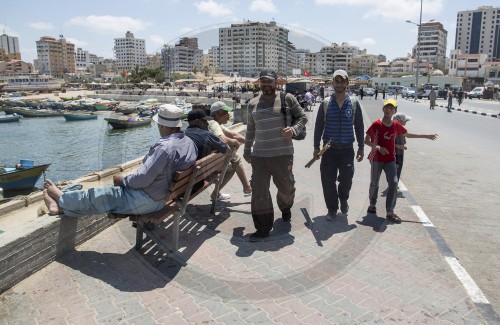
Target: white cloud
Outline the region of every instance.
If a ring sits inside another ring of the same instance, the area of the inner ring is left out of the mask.
[[[67,38],[66,40],[69,42],[73,43],[76,47],[78,47],[82,48],[87,46],[89,44],[85,41],[80,40],[73,38]]]
[[[252,1],[249,7],[250,11],[255,12],[259,11],[267,13],[273,13],[278,11],[272,0],[252,0]]]
[[[376,44],[376,41],[372,38],[371,38],[367,37],[369,38],[364,38],[360,40],[350,40],[346,42],[349,44],[355,46],[361,47],[368,46],[372,46]]]
[[[163,37],[159,35],[153,34],[154,35],[150,35],[149,38],[153,44],[161,46],[162,45],[166,44],[167,42]]]
[[[376,18],[381,17],[388,20],[412,20],[419,19],[420,13],[420,2],[413,0],[386,0],[382,1],[376,0],[351,0],[347,1],[343,0],[314,0],[315,4],[319,6],[351,6],[362,7],[360,11],[362,18]],[[422,7],[422,14],[430,19],[435,15],[439,14],[444,9],[444,0],[426,0]]]
[[[139,19],[135,19],[130,17],[122,16],[111,16],[107,15],[103,16],[98,16],[92,15],[87,17],[81,16],[72,18],[69,20],[69,24],[79,26],[98,31],[107,31],[117,33],[125,33],[126,31],[130,31],[135,32],[144,30],[152,24]]]
[[[48,22],[32,22],[27,25],[30,27],[37,30],[50,30],[54,29],[54,27],[52,23]]]
[[[212,0],[207,0],[209,1],[205,1],[195,2],[194,5],[200,12],[209,14],[210,16],[217,17],[228,16],[233,14],[233,12],[228,6],[221,4],[218,3]]]

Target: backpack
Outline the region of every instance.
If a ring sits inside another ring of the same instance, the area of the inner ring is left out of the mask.
[[[282,112],[284,116],[285,126],[287,126],[287,113],[289,110],[286,106],[285,98],[285,94],[284,92],[280,92],[281,106],[281,112]],[[291,139],[297,140],[301,140],[305,139],[307,134],[305,125],[299,132],[297,135],[293,135]],[[296,122],[296,118],[292,115],[291,120],[291,125],[294,126]]]

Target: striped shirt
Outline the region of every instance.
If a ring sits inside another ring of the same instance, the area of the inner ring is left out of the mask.
[[[281,111],[281,99],[277,91],[275,97],[268,101],[261,96],[253,98],[249,103],[248,108],[248,119],[244,153],[245,156],[265,157],[273,157],[287,155],[293,155],[294,151],[292,139],[282,136],[281,132],[285,126],[284,114]],[[307,118],[301,107],[293,95],[288,94],[284,97],[288,108],[289,106],[291,113],[296,119],[296,123],[293,127],[294,134],[298,134],[301,129],[307,122]],[[291,125],[291,115],[287,114],[287,125]]]

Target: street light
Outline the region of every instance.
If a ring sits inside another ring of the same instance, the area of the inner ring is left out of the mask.
[[[420,51],[420,32],[422,21],[422,6],[423,0],[421,0],[419,24],[413,22],[409,20],[406,20],[407,23],[410,23],[418,26],[417,39],[417,54],[416,81],[416,89],[415,94],[414,101],[417,101],[418,95],[418,87],[419,71]]]

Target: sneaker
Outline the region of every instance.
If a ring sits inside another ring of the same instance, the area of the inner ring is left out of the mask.
[[[217,199],[219,201],[229,200],[231,196],[230,195],[230,194],[225,193],[221,193]]]
[[[347,200],[340,200],[340,210],[342,214],[347,214],[349,210],[349,206]]]
[[[290,222],[291,218],[291,212],[290,210],[286,210],[282,212],[282,217],[283,221],[288,222]]]
[[[327,215],[326,216],[326,220],[328,221],[332,221],[336,218],[337,212],[338,211],[329,211]]]
[[[256,242],[260,241],[269,236],[269,234],[265,234],[258,231],[256,231],[256,232],[250,235],[249,240],[251,242]]]
[[[252,195],[252,191],[250,190],[249,192],[245,192],[244,190],[244,197],[248,197]]]

